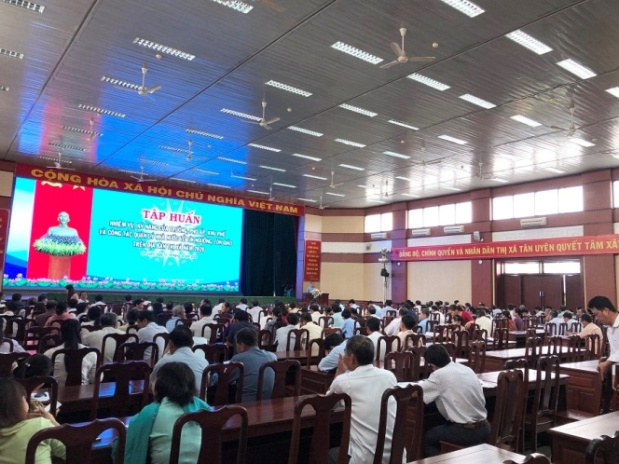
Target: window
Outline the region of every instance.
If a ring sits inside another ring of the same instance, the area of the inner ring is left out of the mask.
[[[472,217],[472,202],[463,202],[455,204],[455,224],[465,224],[473,222]]]
[[[564,261],[562,262],[543,262],[543,274],[581,274],[581,265],[580,261]]]
[[[504,274],[540,274],[540,262],[535,261],[533,262],[504,262]]]
[[[535,198],[534,202],[535,208],[535,215],[558,214],[558,191],[555,189],[552,190],[540,191],[535,193]]]
[[[423,213],[423,227],[431,227],[439,225],[439,206],[434,207],[424,208]]]
[[[514,195],[513,202],[513,217],[517,218],[535,216],[535,193],[527,193],[525,194]]]
[[[448,225],[455,224],[455,204],[450,204],[446,205],[439,206],[439,225],[443,226]]]
[[[444,226],[448,225],[472,223],[472,202],[462,202],[460,203],[450,204],[416,209],[408,211],[408,229],[414,229],[424,227]]]
[[[415,229],[423,227],[423,209],[417,209],[413,210],[408,210],[408,229]]]
[[[559,213],[576,212],[584,211],[583,196],[583,189],[581,185],[576,187],[564,188],[558,190],[558,205]]]
[[[390,212],[386,213],[369,215],[365,217],[365,232],[368,233],[389,231],[393,230],[393,214]]]
[[[506,219],[548,215],[562,213],[583,211],[584,206],[583,199],[583,190],[582,186],[557,189],[552,189],[509,196],[497,197],[492,200],[492,204],[493,220],[499,220]],[[615,196],[616,205],[619,205],[619,191]]]
[[[497,197],[492,200],[493,208],[493,219],[495,220],[508,219],[513,217],[513,196],[505,196],[503,197]]]

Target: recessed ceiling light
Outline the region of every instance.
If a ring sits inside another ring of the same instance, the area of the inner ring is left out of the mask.
[[[335,141],[336,142],[351,146],[359,148],[364,148],[366,145],[356,142],[347,140],[346,139],[336,138]]]
[[[561,67],[582,79],[587,79],[598,75],[590,69],[571,59],[567,59],[557,63],[557,65]]]
[[[224,139],[224,137],[219,135],[202,131],[193,129],[186,129],[187,133],[201,136],[215,139],[220,140]]]
[[[245,113],[225,108],[221,108],[220,112],[231,115],[236,116],[254,121],[259,122],[261,121],[261,117],[259,117]]]
[[[80,128],[65,125],[63,128],[64,130],[90,136],[92,137],[97,136],[99,137],[104,135],[101,133],[96,131]]]
[[[420,196],[418,195],[407,193],[401,193],[400,195],[402,196],[414,198],[420,198]]]
[[[266,165],[259,165],[260,168],[274,171],[281,172],[286,172],[286,170],[281,168],[274,167]]]
[[[312,96],[312,93],[280,82],[272,80],[270,80],[264,84],[295,94],[300,95],[304,97],[308,97]]]
[[[233,174],[231,174],[231,178],[235,178],[245,180],[254,182],[258,179],[246,176],[239,175]]]
[[[410,182],[411,182],[413,181],[409,178],[402,176],[397,176],[394,178]]]
[[[444,91],[450,88],[450,86],[425,76],[418,73],[414,73],[407,76],[410,79],[418,82],[435,89],[440,91]]]
[[[505,179],[501,178],[491,178],[490,181],[492,181],[500,183],[508,183],[509,181]]]
[[[448,186],[445,186],[441,187],[447,190],[456,191],[461,191],[461,189],[459,188]]]
[[[171,177],[170,179],[176,181],[181,182],[194,184],[197,183],[195,180],[191,180],[182,178],[175,177]]]
[[[595,144],[590,142],[583,139],[573,137],[568,140],[571,142],[581,146],[587,148],[595,146]]]
[[[85,148],[73,145],[64,144],[57,142],[49,142],[48,145],[58,148],[63,149],[75,151],[85,152],[86,150]]]
[[[463,140],[447,135],[441,135],[437,137],[440,139],[441,139],[455,143],[460,145],[464,145],[468,143],[467,142]]]
[[[370,63],[375,65],[380,63],[384,60],[379,57],[347,44],[339,41],[331,45],[331,47],[337,50],[359,59]]]
[[[394,120],[388,120],[388,123],[392,124],[409,129],[414,130],[419,130],[419,128],[400,121]]]
[[[36,158],[51,162],[58,162],[58,157],[39,156]],[[72,161],[69,159],[63,158],[62,161],[63,164],[72,164]],[[120,172],[126,172],[124,171],[120,170],[122,171]]]
[[[340,104],[339,107],[340,107],[347,110],[370,117],[376,117],[378,113],[373,112],[362,108],[347,104]]]
[[[136,91],[140,89],[140,85],[138,84],[123,80],[115,78],[108,77],[106,76],[102,76],[101,81],[104,82],[112,84],[112,85],[128,89],[136,90]]]
[[[138,37],[134,39],[133,43],[146,48],[185,60],[191,61],[195,59],[195,55],[167,46]]]
[[[257,190],[250,190],[252,189],[246,191],[256,194],[265,195],[271,195],[269,194],[271,193]]]
[[[207,183],[207,186],[215,188],[229,189],[233,188],[232,187],[225,185],[221,184]]]
[[[298,198],[299,201],[310,202],[310,203],[314,203],[317,201],[313,199],[303,198]]]
[[[516,30],[506,35],[508,38],[522,46],[534,52],[539,55],[542,55],[548,52],[552,51],[552,48],[528,34],[520,30]]]
[[[273,185],[288,188],[296,188],[296,186],[294,185],[282,183],[277,182],[273,182],[272,186]]]
[[[219,156],[216,158],[220,160],[237,164],[246,165],[247,163],[247,162],[240,160],[229,158],[221,156]]]
[[[232,9],[238,12],[246,14],[253,10],[253,6],[238,0],[211,0],[214,2]]]
[[[383,154],[393,157],[403,159],[410,159],[411,157],[407,155],[406,155],[391,151],[384,151]]]
[[[386,204],[386,202],[381,200],[375,199],[368,199],[368,202],[378,203],[382,204]]]
[[[561,174],[565,173],[565,171],[555,168],[549,167],[547,168],[545,168],[545,170],[553,173]]]
[[[0,48],[0,55],[2,55],[7,56],[13,58],[20,59],[20,60],[24,58],[24,54],[19,52],[14,51],[2,48]]]
[[[538,122],[524,116],[520,115],[515,115],[510,117],[512,119],[523,124],[525,124],[531,127],[538,127],[542,125],[542,124]]]
[[[365,169],[364,168],[352,165],[344,164],[339,164],[339,167],[342,167],[348,169],[359,171],[365,171]]]
[[[489,109],[496,107],[496,105],[480,98],[474,96],[470,94],[464,94],[459,97],[459,98],[484,108]]]
[[[274,152],[281,152],[281,150],[276,148],[262,145],[253,143],[249,143],[248,146],[264,150]]]
[[[290,156],[306,159],[313,161],[318,162],[322,161],[322,159],[317,157],[312,156],[298,153],[294,153]]]
[[[444,3],[472,18],[478,16],[486,11],[474,3],[468,0],[440,0]]]
[[[323,181],[325,181],[329,179],[327,178],[315,175],[307,174],[303,174],[304,177],[315,179]]]
[[[23,0],[3,0],[3,2],[12,5],[40,13],[43,14],[45,7],[41,5],[27,1]]]
[[[607,92],[616,97],[619,98],[619,87],[615,87],[607,89],[606,90]]]
[[[139,160],[141,164],[150,164],[162,166],[169,166],[169,163],[164,162],[155,160],[140,158]]]
[[[99,114],[117,117],[120,118],[125,118],[126,115],[123,113],[105,109],[90,105],[79,104],[78,109],[85,111],[93,112]]]
[[[288,129],[291,130],[309,135],[316,137],[322,137],[323,133],[318,132],[302,128],[295,126],[289,126]]]
[[[215,176],[219,175],[219,173],[217,172],[212,171],[208,170],[204,170],[199,168],[191,168],[191,170],[197,172],[201,174]]]
[[[138,171],[121,169],[118,171],[127,174],[144,175],[147,174],[142,171]],[[67,162],[64,159],[63,158],[63,163]],[[57,159],[54,161],[58,161]]]
[[[340,197],[346,197],[344,196],[346,195],[337,193],[331,192],[325,192],[327,196],[328,195]]]
[[[188,154],[191,151],[185,148],[173,147],[171,146],[161,145],[158,147],[162,150],[170,151],[172,152]]]
[[[0,91],[5,92],[9,92],[10,88],[8,86],[0,85]]]

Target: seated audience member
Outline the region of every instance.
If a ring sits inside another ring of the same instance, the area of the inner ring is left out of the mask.
[[[389,336],[393,336],[397,335],[400,329],[401,321],[402,317],[408,314],[407,309],[401,307],[398,313],[398,317],[394,318],[384,329],[384,333]]]
[[[18,380],[27,379],[34,377],[47,377],[52,375],[53,371],[53,366],[50,358],[42,354],[34,354],[22,360],[13,371],[13,377]],[[31,413],[35,413],[40,407],[44,407],[43,404],[33,397],[29,398],[30,410]],[[37,393],[39,389],[44,385],[42,384],[32,389],[32,394]]]
[[[278,328],[276,332],[275,338],[276,348],[276,352],[285,352],[287,349],[287,345],[288,335],[291,330],[299,329],[299,317],[296,313],[292,313],[288,315],[288,325]],[[293,346],[296,341],[295,335],[291,335],[291,346]]]
[[[310,304],[309,309],[309,313],[311,316],[313,322],[317,324],[318,324],[319,320],[319,318],[323,315],[320,313],[320,309],[319,305],[314,303],[315,304]]]
[[[473,321],[473,318],[471,313],[462,306],[460,305],[450,305],[449,307],[454,316],[456,315],[460,316],[462,322],[462,326],[463,326],[472,321]]]
[[[378,341],[382,335],[380,331],[380,322],[378,318],[369,318],[366,323],[366,327],[369,332],[368,338],[371,340],[374,346],[374,351],[377,352],[378,348]],[[383,349],[381,352],[380,361],[384,361],[385,354]]]
[[[59,426],[54,417],[41,406],[34,411],[30,411],[29,399],[23,386],[14,379],[9,377],[0,379],[0,461],[4,464],[24,464],[27,446],[32,436],[43,429]],[[51,463],[53,458],[65,459],[65,446],[57,440],[46,440],[37,448],[36,459],[37,464]]]
[[[87,321],[80,323],[82,327],[86,326],[90,327],[99,326],[100,324],[101,313],[102,309],[98,306],[93,306],[88,309],[87,314]],[[81,337],[84,338],[91,332],[88,329],[82,328],[80,332]]]
[[[412,316],[407,314],[401,318],[400,330],[397,335],[400,340],[401,346],[403,348],[405,347],[406,337],[409,335],[415,335],[415,331],[413,330],[415,326],[415,322]]]
[[[560,324],[564,322],[563,317],[560,317],[559,314],[556,310],[550,309],[548,312],[547,318],[547,322],[555,324],[556,326],[557,331],[558,331]]]
[[[260,323],[261,325],[261,330],[263,326],[261,319],[261,313],[263,309],[260,305],[258,300],[253,300],[252,302],[252,306],[248,311],[254,323]]]
[[[419,320],[418,325],[417,332],[422,334],[427,332],[429,327],[428,327],[430,311],[427,307],[422,307],[419,311]]]
[[[75,316],[67,311],[67,304],[60,302],[56,307],[55,314],[48,318],[45,324],[46,327],[51,326],[55,322],[61,323],[67,320],[71,319],[75,319]]]
[[[227,340],[227,344],[231,349],[235,349],[235,343],[236,335],[241,329],[248,328],[254,330],[257,335],[258,331],[258,327],[249,322],[249,316],[247,312],[242,310],[237,309],[234,314],[234,321],[228,328],[226,340]]]
[[[56,308],[58,303],[54,300],[48,300],[45,306],[46,308],[45,312],[34,317],[34,322],[36,326],[43,327],[46,323],[49,318],[53,315],[55,315]]]
[[[136,308],[131,308],[125,315],[127,323],[119,327],[120,330],[126,333],[129,328],[131,327],[135,327],[137,332],[137,323],[139,312]],[[155,316],[155,314],[153,311],[153,315]]]
[[[350,457],[349,464],[361,464],[372,462],[378,437],[377,433],[380,416],[380,409],[374,400],[380,399],[384,391],[397,385],[397,380],[393,373],[387,370],[373,366],[375,352],[372,341],[362,335],[357,335],[347,340],[344,355],[339,357],[338,365],[335,378],[326,394],[345,393],[351,397],[351,426],[348,453]],[[391,445],[393,430],[388,428],[385,437],[385,446],[382,460],[383,464],[389,464],[391,453]],[[392,425],[395,419],[396,407],[395,402],[388,402],[388,423]],[[337,463],[339,448],[329,450],[329,463]]]
[[[563,320],[563,321],[566,325],[566,330],[570,332],[574,330],[574,325],[579,321],[576,321],[573,317],[573,313],[570,311],[565,311],[562,316]]]
[[[12,352],[18,353],[25,352],[25,350],[16,340],[9,338],[4,338],[6,320],[4,318],[0,318],[0,354],[4,354]]]
[[[253,328],[243,328],[236,333],[236,354],[231,358],[231,362],[239,362],[243,364],[244,368],[242,402],[255,401],[257,394],[259,370],[262,365],[277,360],[276,354],[262,350],[258,346],[258,332]],[[270,369],[266,369],[264,376],[262,399],[270,399],[274,382],[274,372]],[[230,380],[236,380],[234,377]]]
[[[246,298],[241,298],[239,303],[237,304],[235,309],[239,309],[243,311],[247,311],[248,307],[247,300]]]
[[[190,329],[195,337],[203,337],[202,333],[203,329],[206,324],[211,324],[216,323],[212,316],[212,308],[210,304],[202,304],[199,309],[200,319],[192,323]],[[209,339],[211,335],[211,330],[208,326],[204,331],[204,338]]]
[[[589,335],[593,335],[597,334],[602,341],[603,337],[603,334],[600,327],[594,323],[591,315],[585,313],[581,315],[580,321],[583,328],[577,335],[581,338],[585,338]],[[568,332],[568,335],[573,335],[573,332]]]
[[[145,342],[154,342],[154,338],[157,334],[164,333],[168,333],[168,331],[163,327],[155,323],[152,311],[143,310],[138,313],[137,325],[139,329],[137,333],[138,337],[140,343]],[[157,341],[158,344],[159,356],[162,356],[165,348],[165,344],[161,338]],[[144,354],[144,358],[148,363],[151,359],[151,348],[147,348]]]
[[[173,427],[177,419],[184,414],[210,408],[205,402],[197,397],[196,382],[193,371],[185,364],[181,362],[170,362],[161,366],[153,377],[154,402],[144,408],[132,419],[127,431],[125,453],[124,459],[126,463],[137,464],[168,464],[170,460],[170,453],[172,442]],[[179,462],[186,463],[197,463],[201,444],[201,432],[198,424],[190,422],[183,427],[181,438],[180,458]]]
[[[87,292],[83,291],[81,291],[80,293],[79,291],[78,302],[79,303],[89,303]]]
[[[503,310],[501,314],[503,318],[507,320],[507,327],[510,332],[515,331],[516,327],[515,323],[512,318],[509,310]]]
[[[219,297],[218,302],[213,308],[213,316],[215,316],[221,312],[223,308],[225,301],[226,301],[225,298],[220,298]]]
[[[355,321],[352,317],[352,312],[348,309],[344,309],[342,312],[343,321],[340,327],[342,331],[344,338],[351,338],[354,334]]]
[[[339,356],[344,354],[346,343],[342,336],[336,333],[328,336],[324,339],[324,347],[327,354],[318,364],[318,369],[321,371],[332,371],[336,369],[338,365]]]
[[[516,331],[524,331],[524,322],[522,318],[522,310],[519,309],[521,308],[515,308],[512,314]]]
[[[76,350],[86,347],[82,343],[80,336],[80,327],[79,322],[75,319],[69,319],[62,323],[60,330],[63,343],[46,351],[44,354],[51,359],[55,351],[62,349],[69,349]],[[90,383],[94,383],[94,378],[97,367],[97,357],[95,353],[91,352],[86,355],[82,362],[81,377],[82,385],[86,385]],[[67,377],[67,373],[64,353],[55,357],[54,372],[54,376],[60,385],[65,384]]]
[[[166,322],[165,327],[168,332],[170,332],[177,326],[176,321],[182,320],[186,318],[186,311],[183,305],[175,305],[172,309],[172,317]]]
[[[159,360],[154,367],[151,379],[155,380],[157,371],[164,365],[173,362],[181,362],[189,366],[194,373],[196,384],[196,390],[199,391],[201,385],[202,373],[209,363],[204,357],[192,351],[193,339],[191,330],[184,326],[179,326],[170,332],[169,341],[167,348],[168,353]]]
[[[100,306],[105,307],[106,305],[106,304],[103,300],[103,296],[100,294],[96,294],[98,295],[95,295],[93,306]]]
[[[12,315],[17,315],[22,316],[25,314],[25,310],[26,306],[22,300],[22,294],[18,293],[14,293],[10,301],[5,304],[5,310],[12,313]]]
[[[425,434],[424,441],[425,457],[434,456],[440,454],[440,441],[444,440],[465,447],[485,443],[488,439],[490,432],[490,425],[486,419],[487,415],[483,390],[479,380],[471,368],[451,361],[451,357],[444,346],[440,344],[434,344],[427,347],[424,357],[426,365],[433,371],[427,380],[423,380],[419,384],[423,390],[423,398],[425,405],[435,401],[437,408],[446,423],[432,428]]]
[[[465,325],[466,330],[472,329],[473,325],[476,324],[479,326],[480,330],[486,330],[489,335],[492,331],[492,321],[487,315],[486,311],[483,309],[479,309],[477,312],[477,318],[473,321]]]
[[[101,329],[93,332],[88,332],[83,338],[84,344],[97,349],[101,352],[103,363],[113,362],[116,348],[116,342],[113,340],[108,340],[105,352],[103,352],[103,345],[104,337],[109,334],[118,334],[123,335],[127,333],[117,328],[118,318],[116,314],[111,312],[102,315],[100,319]]]
[[[331,315],[333,318],[333,327],[341,328],[341,326],[343,322],[342,311],[339,305],[333,304],[330,309],[331,313]]]
[[[303,312],[300,316],[300,324],[302,329],[308,330],[309,334],[307,341],[303,345],[304,350],[309,345],[309,341],[322,338],[322,328],[313,321],[311,314],[307,312]],[[312,349],[312,356],[318,355],[318,347],[314,346]]]

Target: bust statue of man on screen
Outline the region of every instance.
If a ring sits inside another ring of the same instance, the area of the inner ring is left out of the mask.
[[[34,247],[37,251],[54,256],[72,256],[85,253],[86,248],[83,242],[80,238],[76,229],[68,226],[70,219],[68,212],[63,211],[58,214],[58,225],[50,227],[45,235],[34,242]]]

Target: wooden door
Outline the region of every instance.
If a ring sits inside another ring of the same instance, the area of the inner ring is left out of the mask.
[[[575,311],[577,307],[581,306],[585,307],[586,303],[583,299],[583,295],[582,274],[577,274],[575,275],[565,275],[566,283],[566,304],[569,310]]]
[[[550,305],[556,309],[564,303],[563,275],[558,275],[548,274],[546,275],[540,275],[540,279],[542,296],[542,305]]]
[[[499,290],[497,293],[497,303],[500,308],[506,308],[509,303],[519,306],[522,302],[522,285],[521,281],[522,279],[520,275],[507,275],[505,274],[500,276],[499,283]]]
[[[521,275],[522,281],[522,302],[529,310],[534,307],[543,305],[543,299],[542,301],[543,292],[541,278],[541,274],[525,274]]]

